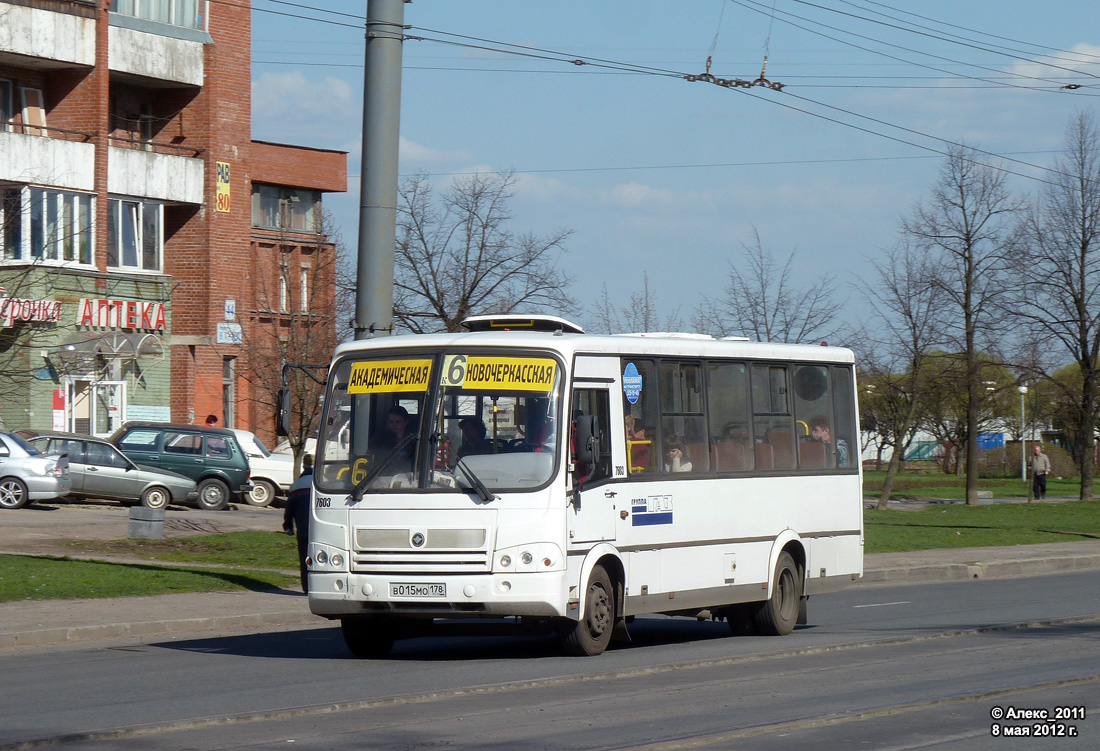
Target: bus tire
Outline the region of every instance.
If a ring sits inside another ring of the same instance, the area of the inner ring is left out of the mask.
[[[593,656],[603,653],[610,642],[616,619],[615,595],[610,578],[602,566],[596,565],[593,569],[588,582],[585,600],[585,612],[579,621],[566,620],[562,625],[560,633],[564,650],[570,656]]]
[[[773,584],[773,592],[769,599],[756,605],[755,622],[760,633],[764,635],[787,635],[793,630],[798,619],[802,596],[802,579],[800,570],[789,553],[785,551],[778,557]]]
[[[341,630],[346,645],[353,655],[358,658],[380,658],[388,654],[394,643],[394,630],[390,624],[373,619],[359,618],[342,618],[341,623]]]

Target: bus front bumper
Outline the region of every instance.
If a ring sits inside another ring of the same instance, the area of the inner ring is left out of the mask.
[[[566,616],[566,594],[565,571],[464,575],[398,575],[386,576],[345,573],[312,572],[308,574],[309,604],[312,613],[330,618],[356,615],[383,614],[423,617],[481,617],[512,616],[552,617]]]

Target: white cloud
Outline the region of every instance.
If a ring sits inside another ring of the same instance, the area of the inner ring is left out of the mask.
[[[345,81],[330,77],[319,80],[311,80],[299,70],[283,73],[264,73],[252,81],[252,113],[254,122],[277,119],[291,125],[298,126],[323,119],[343,121],[354,116],[356,123],[361,115],[361,107],[358,96],[352,86]]]
[[[432,165],[451,164],[470,161],[473,157],[470,152],[463,150],[451,151],[436,149],[417,143],[401,136],[399,148],[401,160],[406,164],[417,165]]]

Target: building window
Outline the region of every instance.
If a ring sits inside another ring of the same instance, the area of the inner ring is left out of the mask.
[[[13,103],[13,86],[11,81],[6,79],[0,79],[0,132],[11,131],[12,129],[11,122],[14,116]]]
[[[300,309],[303,314],[309,311],[309,274],[310,267],[307,265],[302,265],[300,272]]]
[[[223,405],[224,427],[230,429],[235,427],[234,409],[235,403],[235,357],[223,357]]]
[[[275,229],[314,234],[318,232],[317,220],[319,216],[320,200],[319,193],[314,191],[264,185],[254,185],[252,197],[252,222],[254,227],[271,229]]]
[[[92,263],[93,233],[93,196],[36,188],[30,188],[24,192],[20,189],[6,189],[3,194],[4,230],[4,256],[5,260]],[[24,211],[21,197],[28,195],[29,205]],[[24,213],[29,213],[29,228],[22,218]],[[29,245],[30,250],[29,259],[23,249]]]
[[[202,28],[201,0],[112,0],[110,7],[111,12],[157,22],[190,28]]]
[[[287,278],[287,268],[285,263],[280,267],[279,280],[279,311],[282,313],[288,313],[290,308],[289,293]]]
[[[22,258],[22,229],[21,188],[2,188],[0,192],[0,227],[2,231],[3,253],[0,257],[4,260],[18,260]]]
[[[162,268],[162,250],[163,246],[162,227],[163,204],[157,202],[111,198],[108,204],[108,267],[121,269],[159,272]]]

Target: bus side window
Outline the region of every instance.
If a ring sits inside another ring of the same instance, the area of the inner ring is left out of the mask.
[[[609,392],[605,389],[574,389],[570,413],[573,417],[570,428],[570,439],[571,458],[573,462],[576,448],[573,444],[575,436],[575,418],[580,415],[595,416],[598,429],[599,460],[591,467],[577,467],[577,476],[585,482],[592,482],[611,476],[610,413],[610,406]]]

